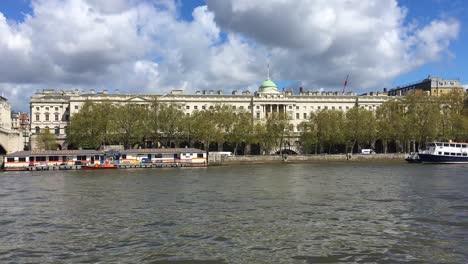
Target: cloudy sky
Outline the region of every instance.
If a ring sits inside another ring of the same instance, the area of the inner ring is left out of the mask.
[[[254,91],[267,74],[266,67],[270,65],[272,78],[281,89],[302,86],[307,90],[341,90],[346,76],[350,75],[347,90],[363,92],[401,85],[423,79],[429,75],[436,75],[447,78],[460,78],[463,83],[468,83],[467,19],[468,3],[462,0],[397,1],[393,0],[221,0],[192,1],[188,0],[0,0],[0,91],[12,104],[15,110],[27,111],[29,99],[34,92],[45,88],[64,89],[76,88],[140,93],[163,94],[173,89],[184,89],[187,94],[199,89],[221,89],[228,92],[234,89],[247,89]]]

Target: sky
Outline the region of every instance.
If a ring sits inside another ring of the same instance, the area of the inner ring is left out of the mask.
[[[0,91],[16,111],[28,111],[30,98],[36,91],[45,89],[68,90],[72,89],[121,91],[119,93],[152,94],[165,94],[174,89],[183,89],[188,95],[203,89],[223,90],[226,94],[233,90],[245,90],[256,91],[261,82],[267,78],[267,68],[269,64],[271,79],[277,83],[279,89],[310,90],[342,91],[345,78],[349,75],[346,90],[358,93],[377,91],[419,81],[430,75],[459,80],[468,88],[468,31],[468,2],[461,0],[239,0],[0,0]]]

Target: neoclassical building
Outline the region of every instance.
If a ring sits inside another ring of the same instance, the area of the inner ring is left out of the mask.
[[[221,91],[208,90],[198,91],[194,94],[187,94],[182,90],[173,90],[169,93],[162,95],[109,93],[106,89],[97,93],[93,90],[85,91],[75,90],[59,91],[51,89],[46,89],[41,92],[37,92],[31,97],[30,106],[31,138],[31,148],[35,148],[35,137],[44,129],[50,129],[56,136],[57,140],[63,149],[66,149],[66,130],[71,116],[79,111],[86,101],[99,102],[110,102],[118,104],[150,104],[156,99],[162,103],[175,104],[188,116],[193,112],[211,108],[218,104],[228,105],[236,109],[242,109],[250,112],[254,120],[265,120],[271,113],[278,112],[288,113],[294,131],[298,132],[297,128],[300,123],[308,119],[311,113],[325,109],[332,109],[346,111],[355,106],[363,107],[370,110],[375,110],[389,98],[386,93],[374,92],[362,95],[351,93],[343,94],[335,92],[304,91],[301,87],[298,95],[291,91],[279,91],[277,86],[272,80],[268,79],[262,82],[257,92],[252,93],[248,91],[234,91],[229,94],[225,94]]]

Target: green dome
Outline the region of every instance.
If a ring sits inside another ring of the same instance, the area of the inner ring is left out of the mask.
[[[275,83],[269,79],[268,79],[264,81],[263,81],[260,87],[259,88],[259,92],[262,93],[278,93],[278,91],[277,87]]]
[[[263,81],[260,87],[262,88],[267,87],[275,87],[277,88],[276,84],[272,81],[268,79],[264,81]]]

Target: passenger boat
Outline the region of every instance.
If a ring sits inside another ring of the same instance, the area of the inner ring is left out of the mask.
[[[422,163],[468,163],[468,143],[454,142],[434,142],[427,145],[427,149],[417,154]]]
[[[83,164],[82,169],[87,170],[93,170],[110,169],[117,169],[118,167],[116,165],[112,164],[95,164],[93,165],[84,165]]]

